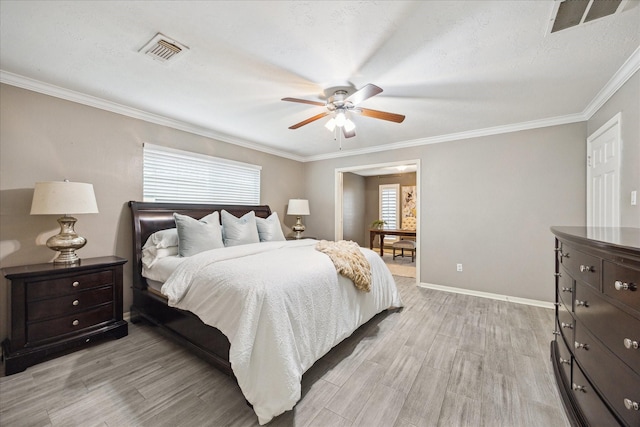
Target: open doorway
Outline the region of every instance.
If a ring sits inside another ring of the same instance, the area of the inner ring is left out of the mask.
[[[398,212],[395,222],[384,226],[400,230],[408,223],[415,222],[415,252],[404,249],[404,258],[400,249],[396,250],[396,257],[393,256],[393,241],[400,239],[413,239],[414,237],[388,235],[384,240],[383,257],[393,274],[415,278],[419,284],[420,256],[420,209],[419,205],[420,195],[420,159],[340,168],[335,171],[336,187],[335,235],[337,240],[341,239],[352,240],[365,247],[371,247],[371,236],[372,220],[380,219],[384,213],[379,211],[381,200],[377,188],[387,187],[394,188],[390,183],[397,183]],[[373,245],[376,252],[380,251],[380,236],[374,236]],[[413,206],[407,207],[404,198],[414,202]]]

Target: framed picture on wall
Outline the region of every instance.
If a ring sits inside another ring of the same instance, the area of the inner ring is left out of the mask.
[[[402,186],[401,191],[401,206],[402,218],[411,217],[417,217],[417,201],[416,186]]]

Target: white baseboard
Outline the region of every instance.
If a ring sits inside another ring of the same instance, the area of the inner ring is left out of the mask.
[[[521,304],[545,308],[554,309],[554,303],[550,302],[510,296],[492,293],[459,288],[426,283],[421,282],[419,286],[425,288],[448,292],[468,295],[491,299],[511,302]]]
[[[124,312],[123,315],[123,320],[128,321],[126,322],[130,322],[130,312]]]

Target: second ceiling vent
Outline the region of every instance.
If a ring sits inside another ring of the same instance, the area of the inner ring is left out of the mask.
[[[621,12],[628,0],[561,0],[556,2],[551,18],[552,24],[551,33],[566,29],[572,27],[610,15]]]
[[[165,63],[173,60],[178,56],[182,55],[189,49],[187,47],[159,33],[158,33],[144,46],[140,50],[140,52],[160,62]]]

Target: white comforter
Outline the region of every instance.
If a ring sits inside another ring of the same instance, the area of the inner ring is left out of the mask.
[[[393,277],[378,255],[369,249],[361,248],[372,267],[372,291],[368,293],[358,291],[350,280],[338,275],[328,256],[315,250],[316,240],[307,240],[259,243],[211,250],[185,259],[163,285],[162,291],[169,299],[169,305],[193,312],[205,323],[222,331],[230,341],[230,363],[244,396],[253,406],[260,424],[265,424],[274,417],[292,408],[301,397],[301,376],[314,362],[376,314],[388,308],[402,305]]]

